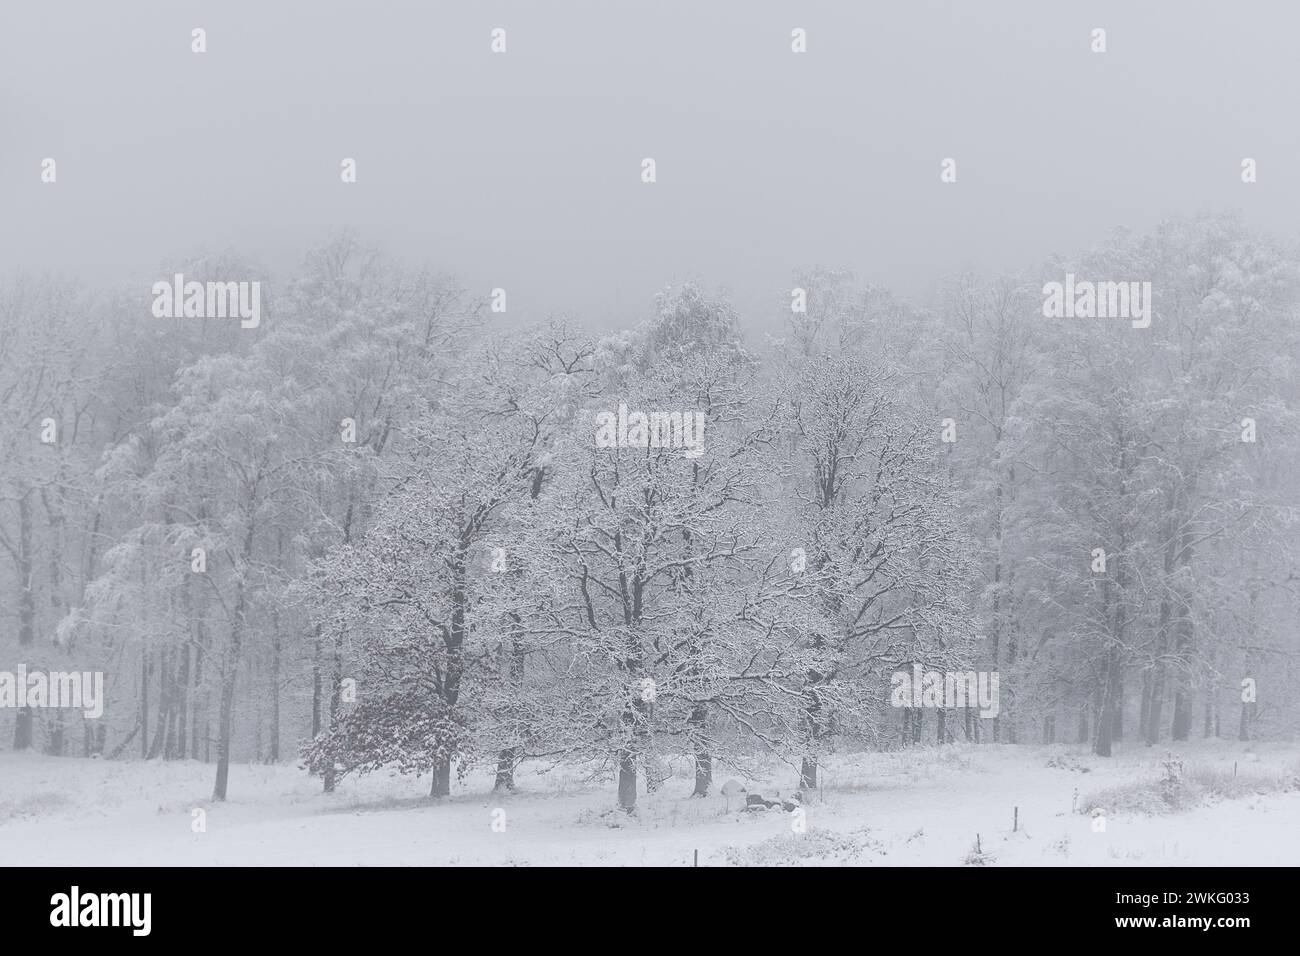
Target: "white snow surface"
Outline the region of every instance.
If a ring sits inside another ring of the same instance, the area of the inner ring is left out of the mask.
[[[1075,800],[1115,785],[1159,779],[1166,754],[1177,753],[1186,767],[1287,777],[1300,775],[1300,745],[1199,741],[1154,747],[1126,743],[1112,759],[1094,757],[1082,746],[953,745],[830,757],[823,766],[821,794],[804,806],[805,832],[796,832],[796,816],[782,810],[746,811],[743,796],[693,798],[690,761],[677,761],[674,775],[654,794],[641,793],[635,817],[614,809],[615,788],[583,768],[523,766],[515,793],[493,794],[490,773],[473,773],[440,802],[428,799],[429,780],[384,773],[343,780],[332,795],[294,765],[232,765],[228,802],[210,801],[214,767],[197,762],[111,761],[0,753],[0,865],[194,865],[555,865],[676,866],[703,865],[969,865],[978,833],[983,865],[1076,866],[1211,865],[1300,865],[1300,789],[1215,799],[1179,813],[1107,813],[1105,832],[1096,832],[1090,815],[1071,811]],[[724,765],[715,771],[715,789],[734,776],[750,790],[791,794],[798,776],[787,767],[775,765],[756,779]],[[194,832],[195,809],[206,811],[206,832]]]

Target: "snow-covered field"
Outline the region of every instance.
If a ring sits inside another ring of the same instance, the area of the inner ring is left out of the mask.
[[[837,757],[825,766],[823,793],[805,808],[806,832],[795,832],[795,816],[782,810],[746,811],[741,797],[693,799],[686,765],[655,794],[641,796],[636,819],[615,812],[613,785],[590,781],[581,770],[522,768],[514,795],[492,794],[490,777],[472,776],[440,804],[427,799],[428,779],[383,775],[344,780],[332,795],[294,766],[232,766],[229,802],[210,803],[213,768],[195,762],[117,762],[0,753],[0,865],[691,865],[698,849],[699,864],[961,865],[969,860],[978,833],[985,865],[1294,865],[1300,862],[1300,745],[1217,742],[1179,745],[1176,751],[1188,772],[1237,770],[1241,780],[1290,781],[1231,798],[1208,797],[1185,811],[1168,813],[1106,812],[1104,832],[1071,806],[1108,787],[1159,780],[1169,747],[1128,746],[1107,761],[1076,747],[953,746]],[[796,776],[780,767],[765,781],[742,781],[752,790],[768,785],[788,795]],[[206,811],[206,832],[194,832],[195,809]],[[735,775],[724,768],[714,778],[719,786]]]

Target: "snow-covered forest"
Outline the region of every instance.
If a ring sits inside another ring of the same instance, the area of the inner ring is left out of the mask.
[[[502,293],[467,288],[454,276],[401,264],[350,231],[309,250],[293,274],[274,275],[235,252],[166,263],[159,277],[261,283],[261,323],[151,315],[150,281],[105,288],[29,274],[0,288],[0,670],[103,673],[102,717],[55,707],[0,707],[0,748],[80,762],[200,761],[219,802],[264,779],[256,764],[280,764],[329,793],[377,771],[411,774],[411,795],[506,792],[541,773],[573,774],[600,789],[599,805],[634,812],[647,793],[714,796],[728,778],[783,768],[785,790],[813,800],[825,766],[848,755],[1069,744],[1102,760],[1145,745],[1197,740],[1288,741],[1300,730],[1296,477],[1300,470],[1300,252],[1225,215],[1176,220],[1011,274],[939,278],[925,308],[828,268],[774,278],[770,314],[744,317],[707,278],[671,284],[614,332],[562,317],[526,328],[512,321]],[[1151,320],[1044,317],[1044,286],[1068,275],[1149,280]],[[994,711],[922,693],[898,706],[896,675],[924,672],[996,675]]]

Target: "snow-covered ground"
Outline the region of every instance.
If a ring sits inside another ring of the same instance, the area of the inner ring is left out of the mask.
[[[963,865],[979,838],[986,865],[1294,865],[1300,862],[1300,788],[1208,801],[1180,813],[1150,814],[1107,812],[1104,833],[1071,806],[1108,787],[1159,779],[1168,747],[1126,746],[1111,761],[1093,757],[1080,747],[956,746],[837,757],[827,762],[820,799],[805,808],[806,832],[795,832],[796,817],[782,810],[745,811],[742,798],[690,799],[691,781],[686,763],[657,793],[641,796],[636,819],[613,811],[613,785],[591,781],[578,769],[522,768],[514,795],[492,794],[490,777],[473,775],[440,804],[427,799],[428,780],[381,774],[343,781],[332,795],[294,766],[232,766],[229,802],[210,803],[213,768],[194,762],[116,762],[0,753],[0,865],[691,865],[698,849],[700,865],[784,863],[869,865]],[[1201,767],[1253,778],[1295,781],[1300,774],[1300,745],[1221,742],[1180,744],[1176,750],[1188,771]],[[789,793],[796,777],[780,767],[764,782],[741,781],[753,790],[764,784]],[[194,832],[195,809],[206,811],[206,832]],[[734,775],[723,768],[715,778],[719,786]]]

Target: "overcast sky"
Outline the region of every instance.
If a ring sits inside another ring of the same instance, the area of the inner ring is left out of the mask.
[[[1288,239],[1300,232],[1300,4],[1290,0],[1088,2],[986,0],[795,3],[766,0],[445,2],[3,0],[0,4],[0,273],[29,268],[79,275],[92,284],[134,278],[151,284],[162,260],[203,248],[233,247],[284,274],[309,246],[346,224],[401,258],[455,272],[473,289],[507,288],[512,318],[539,319],[558,312],[605,326],[646,316],[654,290],[691,275],[729,290],[748,320],[761,325],[787,297],[792,270],[814,264],[845,267],[916,300],[934,279],[965,268],[1017,268],[1093,245],[1118,223],[1142,229],[1169,215],[1239,208],[1251,224]],[[1257,159],[1259,183],[1241,184],[1240,161]],[[57,159],[57,185],[40,183],[42,158]],[[340,183],[342,158],[357,159],[358,183]],[[493,27],[507,29],[507,54],[489,52]],[[940,183],[940,161],[957,159],[958,182]],[[208,52],[192,54],[190,30],[206,28]],[[1107,53],[1090,52],[1092,28],[1107,29]],[[808,53],[789,50],[794,27],[807,29]],[[639,181],[644,156],[657,162],[657,183]]]

